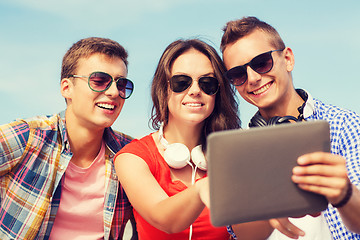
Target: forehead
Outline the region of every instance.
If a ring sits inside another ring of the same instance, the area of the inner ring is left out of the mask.
[[[229,69],[235,66],[242,65],[250,61],[251,59],[260,54],[271,50],[274,48],[271,43],[271,37],[266,33],[260,30],[256,30],[248,35],[244,37],[239,39],[233,43],[228,45],[225,49],[223,53],[223,58],[226,68]]]
[[[96,71],[104,72],[108,73],[113,76],[122,75],[120,76],[125,76],[127,72],[127,68],[124,62],[121,58],[117,57],[112,58],[106,55],[102,54],[97,54],[97,53],[85,58],[80,58],[77,65],[77,70],[78,74],[89,74]]]
[[[172,65],[171,69],[171,73],[173,74],[178,72],[179,73],[192,73],[201,75],[202,74],[206,73],[213,72],[213,68],[211,62],[208,57],[199,51],[194,49],[190,49],[182,54],[178,57],[175,60]]]

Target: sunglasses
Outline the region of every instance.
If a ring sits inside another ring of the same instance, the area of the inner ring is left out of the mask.
[[[269,72],[273,67],[274,62],[272,56],[272,52],[281,51],[285,50],[283,49],[279,50],[274,50],[263,53],[255,57],[249,62],[243,65],[232,68],[226,72],[225,71],[225,76],[232,84],[236,86],[240,86],[244,84],[248,78],[247,73],[247,66],[249,66],[256,72],[260,74],[263,74]]]
[[[112,82],[116,82],[116,86],[119,91],[119,96],[124,99],[126,99],[130,97],[133,91],[134,87],[134,85],[132,81],[126,78],[121,77],[116,79],[115,79],[110,75],[106,73],[102,72],[94,72],[89,75],[90,76],[74,75],[69,75],[69,77],[80,78],[88,78],[88,85],[92,91],[99,92],[103,92],[109,89],[112,84]]]
[[[174,92],[179,93],[184,91],[189,88],[192,84],[193,80],[190,76],[182,75],[175,75],[171,77],[169,81],[170,85],[170,89]],[[205,76],[198,79],[198,84],[200,88],[204,93],[208,95],[212,95],[216,94],[219,88],[219,83],[218,81],[215,77]]]

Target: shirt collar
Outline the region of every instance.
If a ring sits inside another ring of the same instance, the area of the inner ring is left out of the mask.
[[[303,110],[303,115],[305,119],[309,117],[314,113],[315,109],[315,105],[314,100],[310,93],[307,91],[303,89],[302,89],[307,95],[308,96],[305,102],[305,104]],[[298,88],[297,91],[298,92],[299,92]]]
[[[67,132],[66,132],[65,115],[65,110],[59,113],[59,117],[60,117],[58,126],[60,130],[61,137],[63,144],[63,148],[64,146],[66,150],[69,150],[70,148],[68,140]]]

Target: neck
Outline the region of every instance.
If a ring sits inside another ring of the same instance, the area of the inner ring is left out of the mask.
[[[190,149],[191,149],[200,144],[201,133],[203,127],[203,123],[199,124],[176,124],[169,121],[169,123],[164,127],[163,132],[163,137],[167,140],[169,144],[174,143],[181,143],[185,145]]]
[[[66,127],[71,151],[73,154],[71,161],[75,164],[81,167],[86,167],[90,165],[98,154],[100,150],[104,131],[104,129],[98,130],[90,129],[78,123],[76,120],[66,116]]]

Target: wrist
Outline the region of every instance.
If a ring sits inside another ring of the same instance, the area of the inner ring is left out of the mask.
[[[347,186],[347,190],[345,195],[341,201],[336,204],[332,204],[332,206],[336,208],[340,208],[347,204],[349,201],[352,195],[352,185],[350,181],[348,180]]]

